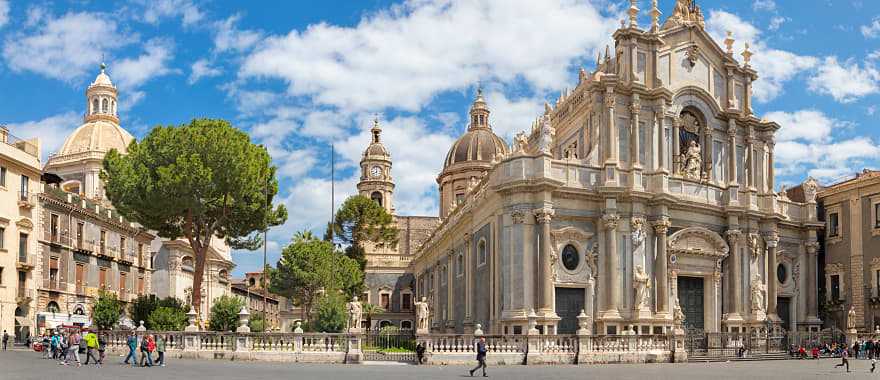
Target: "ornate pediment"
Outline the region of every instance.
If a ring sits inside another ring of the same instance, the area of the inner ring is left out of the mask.
[[[567,226],[560,229],[555,230],[551,231],[551,235],[555,246],[560,242],[567,241],[576,241],[585,244],[593,235],[592,233],[584,231],[576,227],[571,226]]]
[[[21,229],[28,230],[32,230],[34,226],[32,221],[30,219],[26,218],[22,218],[16,222],[16,225]]]
[[[596,275],[597,268],[596,261],[596,243],[592,244],[592,250],[588,242],[594,234],[572,226],[551,231],[551,260],[553,268],[553,282],[584,284]],[[562,257],[564,262],[560,262],[560,255],[569,254],[573,257]],[[568,249],[573,251],[568,252],[564,251],[568,245],[572,245]]]
[[[668,241],[668,248],[672,253],[679,254],[686,254],[702,256],[719,257],[724,257],[728,254],[729,248],[727,244],[721,236],[712,231],[702,227],[688,227],[672,234]]]

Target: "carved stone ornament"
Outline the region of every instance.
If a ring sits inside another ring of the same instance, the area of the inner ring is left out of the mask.
[[[809,177],[802,185],[802,188],[804,193],[805,199],[807,203],[815,203],[818,190],[818,183],[813,177]]]
[[[752,282],[751,287],[751,307],[752,311],[759,311],[763,312],[766,310],[766,306],[765,302],[766,298],[766,287],[761,280],[760,277],[755,277]]]
[[[634,249],[642,245],[645,239],[645,230],[644,226],[645,222],[645,219],[640,217],[633,217],[631,220],[631,227],[632,231],[631,237]]]
[[[525,214],[524,212],[520,210],[516,210],[511,213],[511,216],[514,224],[523,224],[525,220]]]
[[[528,139],[524,131],[519,131],[514,138],[514,143],[513,152],[518,155],[522,155],[527,153],[528,145]]]
[[[700,54],[700,50],[698,45],[693,45],[687,49],[685,55],[688,62],[691,68],[695,67],[695,66],[699,59]]]
[[[672,223],[667,219],[669,218],[663,218],[652,222],[652,225],[656,234],[663,235],[667,234],[668,230]]]
[[[604,104],[606,108],[614,108],[615,104],[615,95],[612,93],[606,93],[604,99]]]
[[[749,248],[753,258],[759,257],[762,252],[760,240],[760,236],[756,233],[752,233],[748,235]]]
[[[616,214],[604,214],[602,217],[603,224],[607,230],[608,229],[613,230],[617,228],[620,218],[620,216]]]
[[[702,177],[702,157],[700,145],[695,141],[691,140],[686,152],[682,154],[681,165],[681,173],[687,178],[696,180],[700,180]]]
[[[811,242],[805,243],[806,252],[809,254],[815,254],[817,251],[819,247],[819,243],[817,241],[813,241]]]
[[[554,209],[548,208],[542,208],[533,210],[537,223],[541,224],[550,223],[552,217],[555,213]]]
[[[677,0],[673,13],[663,26],[664,29],[674,26],[697,26],[701,28],[705,27],[704,17],[700,7],[696,5],[694,0]]]
[[[672,234],[668,240],[668,247],[671,253],[685,254],[701,256],[717,257],[726,257],[729,251],[728,245],[721,236],[714,232],[703,227],[688,227]]]
[[[552,125],[550,115],[546,113],[541,119],[540,132],[538,142],[538,150],[542,153],[547,154],[551,154],[551,149],[555,135],[555,129]]]

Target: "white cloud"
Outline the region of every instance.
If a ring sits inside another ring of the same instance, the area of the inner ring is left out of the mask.
[[[801,56],[794,53],[769,47],[763,38],[759,29],[734,14],[719,10],[711,10],[707,23],[707,30],[720,45],[726,37],[726,32],[731,31],[735,40],[734,51],[743,52],[745,43],[750,43],[750,49],[754,54],[750,65],[760,74],[760,79],[754,83],[753,94],[756,100],[760,102],[768,102],[774,99],[782,93],[784,84],[800,73],[814,68],[818,62],[816,58],[808,56]]]
[[[65,139],[82,123],[82,116],[75,112],[70,111],[65,113],[50,116],[40,120],[13,123],[9,125],[10,133],[25,139],[36,138],[40,138],[41,148],[42,162],[46,163],[46,158],[51,154],[57,152],[63,144]]]
[[[5,38],[3,48],[3,55],[11,69],[15,71],[31,71],[48,77],[70,82],[80,78],[87,73],[97,72],[97,65],[102,54],[131,43],[134,38],[120,30],[112,17],[98,13],[81,12],[79,13],[69,13],[57,18],[42,16],[35,26],[37,30],[28,30],[12,33]]]
[[[490,91],[485,98],[491,112],[490,117],[490,122],[494,132],[505,139],[509,144],[516,133],[524,130],[528,131],[532,123],[537,117],[543,113],[543,99],[535,98],[510,99],[503,93],[499,91]]]
[[[771,18],[770,23],[768,27],[768,30],[773,31],[775,31],[779,29],[785,22],[789,21],[789,18],[781,16],[773,16],[775,17]]]
[[[868,25],[864,25],[859,28],[861,32],[865,38],[877,38],[880,34],[880,16],[873,19]]]
[[[880,91],[880,73],[870,61],[861,66],[852,60],[839,63],[836,57],[827,57],[818,68],[816,75],[810,78],[808,82],[810,90],[822,94],[830,95],[837,101],[843,103],[850,103],[860,98]]]
[[[241,17],[241,14],[235,14],[222,21],[214,22],[215,34],[214,39],[215,51],[219,52],[232,51],[244,51],[248,50],[256,44],[262,37],[260,32],[248,30],[241,30],[237,28],[237,24]]]
[[[212,67],[210,62],[206,59],[199,59],[192,64],[191,69],[191,73],[188,79],[188,84],[193,84],[202,78],[208,77],[212,77],[217,76],[222,74],[221,70],[215,67]]]
[[[9,19],[9,15],[10,7],[8,1],[4,0],[0,0],[0,27],[2,27],[8,23]]]
[[[858,137],[850,139],[840,139],[835,136],[835,132],[848,128],[851,124],[834,119],[817,110],[807,109],[793,112],[771,112],[766,115],[767,119],[775,121],[781,125],[781,129],[776,135],[778,142],[775,147],[775,157],[774,162],[777,169],[776,173],[781,176],[801,176],[806,173],[826,182],[833,181],[845,174],[847,175],[857,171],[868,163],[876,163],[880,153],[880,147],[869,137]]]
[[[776,4],[774,0],[754,0],[752,6],[753,10],[758,11],[772,11],[776,10]]]
[[[143,20],[149,23],[154,24],[158,23],[161,19],[171,17],[181,17],[184,26],[188,26],[200,21],[204,18],[204,15],[191,0],[150,0],[141,2],[145,7],[143,14]]]
[[[173,58],[174,45],[169,41],[165,40],[154,39],[147,42],[144,46],[144,53],[136,58],[129,58],[123,59],[114,65],[112,69],[113,79],[118,82],[119,86],[123,88],[136,88],[153,78],[165,75],[173,72],[168,66],[169,61]]]
[[[255,51],[247,57],[240,71],[240,77],[265,77],[286,81],[290,95],[311,97],[315,103],[354,111],[372,111],[388,107],[415,112],[440,92],[465,88],[480,79],[512,80],[520,78],[537,89],[560,87],[570,79],[569,68],[576,60],[594,56],[595,52],[607,43],[616,23],[613,18],[603,17],[594,5],[570,2],[548,2],[493,0],[487,2],[413,1],[364,17],[355,27],[341,27],[324,23],[313,25],[302,31],[294,30],[283,36],[272,36],[259,43]]]

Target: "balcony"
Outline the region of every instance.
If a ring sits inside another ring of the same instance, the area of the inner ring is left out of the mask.
[[[65,291],[66,287],[57,280],[59,279],[50,279],[48,285],[45,289],[51,292],[56,292]]]
[[[18,207],[26,209],[30,209],[36,206],[37,200],[38,195],[36,193],[24,192],[19,192],[18,197]]]
[[[7,144],[33,157],[39,158],[39,150],[37,146],[34,142],[34,140],[24,140],[9,133],[8,129],[5,126],[0,128],[0,142]]]
[[[34,290],[29,288],[23,287],[18,287],[16,295],[16,304],[26,304],[34,299]]]
[[[28,271],[34,269],[35,265],[35,260],[33,255],[29,255],[26,253],[20,253],[17,255],[16,264],[17,269],[22,270]]]

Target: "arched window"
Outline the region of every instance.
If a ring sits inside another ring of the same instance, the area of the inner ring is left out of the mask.
[[[77,305],[74,310],[73,314],[76,315],[85,315],[85,311],[83,306],[81,305]]]
[[[116,115],[116,103],[115,101],[111,101],[111,114]]]
[[[379,325],[380,328],[388,327],[389,326],[394,326],[392,325],[394,324],[387,320],[382,320]]]
[[[381,193],[377,191],[371,194],[371,199],[376,202],[381,206],[383,206],[383,198]]]
[[[485,239],[481,239],[478,244],[477,250],[478,254],[478,266],[483,265],[485,265],[487,260],[487,247]]]
[[[14,315],[17,317],[25,317],[27,316],[26,313],[23,308],[19,307],[16,307]]]
[[[98,112],[99,110],[99,102],[97,98],[93,98],[92,101],[91,111],[90,114],[94,114]]]
[[[189,256],[184,256],[181,261],[182,269],[185,271],[194,271],[194,263],[193,258]]]
[[[105,97],[102,101],[102,105],[101,110],[102,113],[107,113],[109,109],[109,104],[107,99]]]
[[[249,279],[249,285],[250,287],[254,287],[256,284],[256,279],[252,277],[252,278]]]
[[[50,301],[47,305],[47,306],[46,310],[51,313],[56,313],[60,312],[60,308],[56,301]]]
[[[412,321],[406,320],[402,321],[401,322],[401,329],[411,330],[412,328]]]

